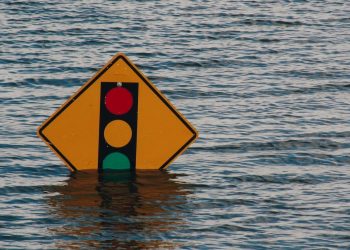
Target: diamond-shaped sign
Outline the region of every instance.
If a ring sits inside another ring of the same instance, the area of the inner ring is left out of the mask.
[[[164,169],[196,139],[198,134],[194,127],[186,120],[164,96],[136,67],[125,55],[118,53],[98,72],[86,83],[46,121],[39,127],[38,134],[47,144],[64,162],[72,170],[81,170],[96,169],[100,171],[112,169],[124,170],[147,169]]]

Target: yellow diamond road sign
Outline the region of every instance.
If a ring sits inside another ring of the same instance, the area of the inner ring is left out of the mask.
[[[38,128],[38,134],[46,143],[64,162],[72,170],[88,170],[95,169],[99,171],[114,170],[164,169],[196,139],[198,134],[194,127],[186,120],[164,96],[136,67],[124,54],[118,53],[47,120]]]

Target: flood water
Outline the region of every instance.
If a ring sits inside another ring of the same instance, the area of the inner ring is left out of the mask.
[[[19,1],[1,0],[0,5],[0,202],[0,249],[234,249],[350,249],[350,1],[343,0],[197,1],[89,1],[27,0]],[[36,128],[117,52],[125,52],[200,132],[199,139],[165,171],[99,176],[95,173],[71,173],[36,135]]]

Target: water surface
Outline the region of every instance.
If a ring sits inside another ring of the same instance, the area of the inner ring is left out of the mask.
[[[347,0],[283,1],[113,1],[18,1],[2,0],[0,4],[0,100],[1,104],[0,149],[0,248],[9,249],[98,249],[114,248],[252,249],[350,249],[350,243],[350,32],[350,4]],[[36,128],[119,50],[129,56],[200,132],[200,139],[165,172],[143,173],[119,176],[98,176],[94,174],[72,174],[36,136]]]

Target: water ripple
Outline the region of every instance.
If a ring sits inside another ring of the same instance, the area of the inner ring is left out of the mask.
[[[350,249],[350,192],[349,188],[350,144],[350,96],[349,3],[343,0],[333,1],[175,1],[171,2],[153,1],[23,1],[2,0],[0,4],[0,41],[1,45],[0,62],[0,116],[0,249],[81,249],[317,249]],[[200,139],[166,171],[119,176],[99,176],[94,173],[70,173],[36,136],[36,128],[118,51],[125,52],[198,129],[200,133]]]

